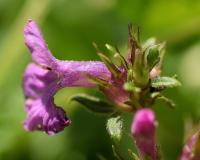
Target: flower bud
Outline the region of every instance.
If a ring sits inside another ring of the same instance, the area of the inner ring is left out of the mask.
[[[154,112],[150,109],[144,108],[146,109],[141,109],[136,112],[132,123],[131,132],[133,136],[135,139],[137,148],[140,154],[142,160],[146,158],[147,157],[153,160],[157,160],[158,158],[158,153],[156,144],[155,140],[156,128],[157,125],[156,124],[155,116]]]
[[[197,133],[191,136],[183,148],[182,155],[181,153],[180,160],[199,160],[200,156],[200,132]]]

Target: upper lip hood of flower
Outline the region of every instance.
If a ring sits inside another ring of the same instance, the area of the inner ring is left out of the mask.
[[[97,61],[62,61],[58,60],[52,55],[47,46],[37,25],[33,20],[29,20],[24,29],[24,33],[25,43],[29,49],[34,63],[29,64],[26,69],[23,78],[23,86],[25,98],[25,105],[27,114],[27,118],[24,124],[24,128],[29,131],[36,130],[41,130],[46,132],[47,134],[52,135],[62,130],[71,123],[69,119],[68,119],[64,110],[54,104],[54,96],[56,92],[60,89],[64,87],[79,86],[95,86],[95,83],[92,82],[84,75],[89,74],[100,79],[107,80],[111,78],[111,74],[107,68],[104,63]]]

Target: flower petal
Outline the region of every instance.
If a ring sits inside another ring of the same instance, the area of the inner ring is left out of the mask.
[[[24,93],[26,98],[25,103],[26,110],[27,114],[27,118],[25,122],[24,123],[24,128],[29,131],[36,130],[40,130],[44,131],[48,134],[51,135],[56,133],[62,130],[67,126],[70,124],[70,120],[66,117],[66,113],[65,112],[62,108],[58,107],[54,104],[54,99],[53,97],[56,92],[61,88],[59,84],[58,83],[58,76],[53,72],[43,68],[35,64],[29,64],[25,72],[24,77]]]
[[[50,67],[55,65],[55,61],[56,61],[54,57],[53,57],[46,44],[39,29],[37,25],[34,21],[30,19],[26,25],[25,24],[24,31],[24,35],[25,43],[29,49],[32,55],[32,57],[33,61],[41,65],[48,66]]]
[[[30,100],[26,100],[26,105],[30,105],[25,107],[29,108],[27,110],[28,115],[26,120],[24,123],[24,127],[27,131],[40,130],[45,131],[47,134],[52,135],[58,132],[63,130],[64,128],[70,124],[70,120],[66,117],[66,114],[64,110],[60,107],[55,106],[54,104],[49,102],[48,106],[49,108],[50,109],[46,109],[46,107],[41,100],[35,100],[31,102],[27,102]],[[31,108],[30,106],[31,104]]]
[[[23,84],[25,97],[37,98],[37,97],[41,96],[41,95],[49,82],[50,84],[53,81],[57,81],[58,77],[57,76],[54,72],[50,71],[47,69],[45,69],[35,64],[32,63],[28,65],[26,70],[24,74],[23,80],[24,82]]]

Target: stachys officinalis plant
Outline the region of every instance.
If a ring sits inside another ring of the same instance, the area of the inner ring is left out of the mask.
[[[24,125],[25,130],[30,131],[43,131],[49,135],[53,135],[64,130],[64,128],[70,125],[71,121],[62,107],[58,106],[54,103],[54,95],[61,89],[67,87],[96,87],[107,97],[106,101],[99,98],[83,94],[73,96],[71,99],[80,103],[93,112],[107,115],[108,118],[106,127],[110,136],[113,140],[113,145],[112,147],[114,155],[118,160],[125,160],[116,147],[120,142],[123,132],[123,120],[120,114],[127,112],[133,115],[133,119],[130,131],[138,151],[138,155],[129,150],[130,158],[134,160],[157,160],[162,159],[159,147],[156,140],[156,131],[158,124],[155,114],[152,107],[156,100],[163,100],[173,108],[175,104],[172,100],[163,95],[162,91],[168,88],[178,87],[182,84],[174,77],[161,76],[162,66],[165,50],[165,43],[159,43],[153,38],[148,39],[145,43],[141,43],[139,39],[139,31],[134,31],[131,24],[128,28],[128,45],[127,56],[124,57],[117,47],[106,44],[105,47],[112,53],[116,63],[99,49],[95,43],[93,44],[96,49],[101,61],[78,61],[58,60],[52,54],[44,40],[40,30],[36,23],[30,18],[24,28],[24,35],[25,43],[31,53],[32,61],[26,68],[23,77],[23,89],[25,100],[25,109],[27,116]],[[200,160],[200,133],[196,132],[187,141],[179,158],[181,160]]]

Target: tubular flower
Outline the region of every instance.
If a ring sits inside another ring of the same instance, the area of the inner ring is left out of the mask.
[[[153,160],[157,160],[158,158],[158,153],[156,144],[155,139],[156,125],[156,121],[154,112],[150,109],[144,108],[146,109],[141,109],[136,112],[134,117],[131,129],[131,132],[136,141],[136,145],[140,154],[142,160],[146,158],[147,157],[151,158]]]
[[[200,134],[199,132],[195,134],[190,137],[187,142],[183,148],[182,155],[181,153],[180,160],[199,160],[200,154]]]
[[[48,49],[46,44],[37,25],[33,20],[29,20],[24,29],[24,33],[25,43],[29,49],[31,53],[32,59],[34,63],[29,64],[26,69],[23,78],[23,87],[25,98],[25,110],[27,113],[27,117],[24,123],[24,128],[29,131],[38,130],[45,131],[47,134],[52,135],[62,130],[71,123],[66,115],[65,111],[60,107],[54,104],[54,96],[56,92],[60,89],[64,87],[80,86],[91,87],[97,85],[87,78],[86,74],[91,75],[100,79],[107,81],[111,78],[111,74],[104,63],[97,61],[79,61],[81,62],[73,61],[61,61],[56,59],[51,53]]]

